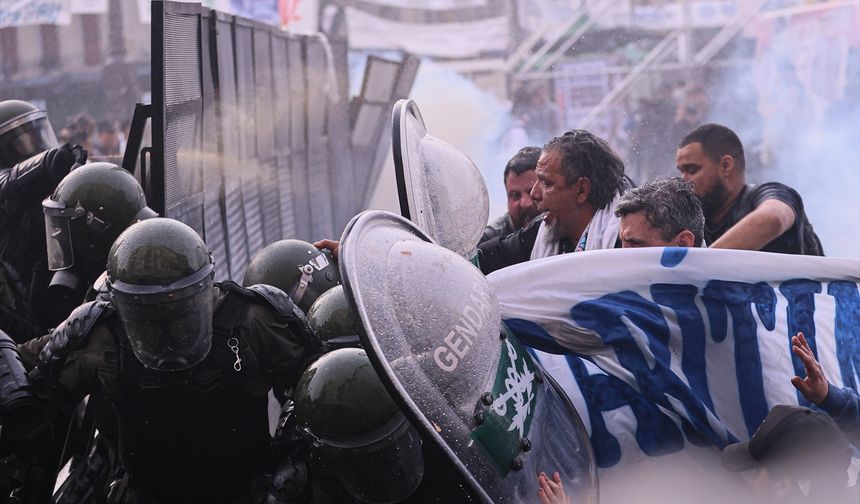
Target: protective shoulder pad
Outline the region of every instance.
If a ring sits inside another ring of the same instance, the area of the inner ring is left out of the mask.
[[[89,334],[98,320],[111,313],[113,309],[108,301],[96,300],[81,305],[73,310],[67,319],[52,331],[50,340],[39,354],[39,360],[31,374],[32,379],[47,378],[63,363],[70,352],[84,347],[88,341]]]
[[[12,405],[27,401],[34,397],[26,372],[19,356],[16,343],[4,331],[0,330],[0,410],[7,411]]]
[[[100,297],[104,294],[109,295],[109,291],[107,283],[107,271],[104,271],[96,280],[93,285],[93,289]]]
[[[262,284],[256,284],[246,288],[239,285],[231,281],[220,283],[220,286],[225,292],[234,293],[244,296],[250,300],[258,302],[262,301],[274,308],[281,316],[287,317],[293,315],[296,308],[289,296],[281,290],[273,286]]]

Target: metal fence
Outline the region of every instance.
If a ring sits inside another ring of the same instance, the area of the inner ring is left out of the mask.
[[[408,56],[401,62],[375,59],[367,67],[362,95],[347,103],[347,45],[345,40],[328,41],[327,37],[291,35],[273,27],[188,3],[152,1],[152,142],[148,172],[142,177],[150,205],[169,217],[185,222],[203,236],[216,259],[218,277],[241,280],[249,259],[265,245],[282,238],[296,238],[310,241],[325,237],[337,237],[349,218],[364,208],[377,181],[384,154],[390,144],[387,126],[394,101],[407,95],[417,71],[417,60]]]

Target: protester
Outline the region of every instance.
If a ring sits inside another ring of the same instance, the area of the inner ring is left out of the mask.
[[[541,472],[538,476],[539,486],[539,496],[541,504],[571,504],[571,500],[566,496],[560,476],[558,472],[554,472],[551,479],[546,473]]]
[[[676,157],[677,167],[684,179],[694,183],[696,193],[702,201],[705,218],[705,240],[711,247],[753,250],[808,255],[823,255],[822,246],[806,216],[800,195],[793,189],[781,183],[773,182],[757,185],[747,185],[745,181],[745,162],[743,146],[735,133],[725,126],[714,124],[705,124],[688,133],[680,142]]]
[[[722,464],[731,471],[744,473],[757,502],[798,502],[857,503],[857,494],[846,487],[848,479],[847,471],[851,462],[852,452],[849,442],[830,417],[803,407],[783,405],[774,406],[760,426],[748,441],[728,445],[722,452]]]
[[[650,181],[642,186],[628,190],[621,197],[614,212],[621,218],[620,227],[620,240],[623,248],[676,246],[674,247],[698,247],[702,245],[704,229],[704,217],[701,205],[690,184],[677,177],[671,178],[660,178]]]
[[[860,397],[852,388],[846,387],[842,388],[836,387],[829,382],[802,332],[792,337],[792,352],[800,359],[804,366],[806,374],[805,379],[795,375],[791,380],[792,384],[800,391],[807,400],[819,407],[831,416],[853,444],[860,447]]]
[[[63,140],[74,145],[79,145],[89,152],[93,150],[93,136],[96,129],[96,125],[93,119],[88,114],[82,113],[73,117],[63,130]]]
[[[121,153],[120,148],[122,138],[116,124],[111,121],[103,120],[98,123],[96,141],[93,146],[93,156],[105,157],[108,156],[116,156]]]
[[[480,244],[496,236],[506,236],[524,227],[539,214],[537,207],[530,195],[531,190],[537,180],[535,169],[541,151],[540,147],[523,147],[508,162],[505,168],[503,176],[507,199],[508,212],[487,226],[481,238]]]
[[[624,175],[624,163],[605,141],[585,130],[573,130],[551,140],[544,146],[536,167],[537,182],[529,195],[537,202],[538,211],[545,212],[544,220],[537,220],[525,228],[505,237],[499,236],[479,245],[481,270],[486,274],[501,268],[533,259],[577,251],[611,248],[618,246],[619,219],[615,214],[617,199],[628,183]]]

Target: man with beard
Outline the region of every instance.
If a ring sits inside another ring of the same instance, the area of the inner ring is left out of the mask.
[[[535,172],[536,165],[541,152],[540,147],[523,147],[508,162],[505,168],[503,176],[507,199],[508,212],[487,226],[481,238],[480,243],[498,236],[506,236],[524,227],[535,217],[539,214],[535,201],[531,199],[530,192],[537,179]]]
[[[705,229],[705,240],[710,247],[753,250],[806,255],[823,255],[822,246],[805,214],[802,199],[795,190],[781,183],[773,182],[757,185],[746,184],[744,151],[740,139],[727,127],[716,124],[705,124],[687,134],[680,142],[676,157],[677,167],[685,181],[693,181],[697,196],[701,199],[706,220]]]
[[[481,270],[486,274],[501,268],[529,260],[570,252],[618,247],[619,217],[615,215],[615,206],[621,192],[631,184],[624,174],[624,165],[620,158],[605,141],[585,130],[573,130],[551,140],[544,146],[536,167],[537,180],[529,195],[537,202],[538,211],[546,213],[543,219],[533,221],[529,226],[506,237],[497,237],[479,245]]]

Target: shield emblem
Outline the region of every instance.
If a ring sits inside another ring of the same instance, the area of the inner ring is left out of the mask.
[[[598,490],[596,467],[586,429],[566,395],[501,322],[498,303],[484,275],[461,255],[436,244],[426,232],[400,216],[384,211],[367,211],[355,217],[345,229],[340,250],[340,267],[345,292],[360,320],[359,332],[364,347],[386,387],[417,428],[435,442],[470,485],[475,494],[490,503],[532,503],[538,501],[538,472],[559,472],[566,492],[577,502],[597,502]]]
[[[466,258],[472,258],[489,217],[489,197],[485,182],[478,169],[469,157],[446,142],[429,134],[417,105],[413,100],[399,100],[394,106],[392,118],[392,145],[401,214],[427,233],[440,245]]]

